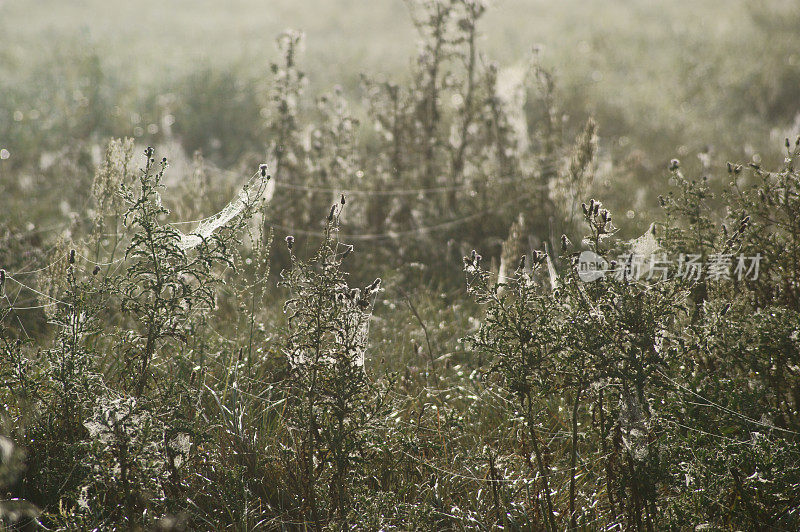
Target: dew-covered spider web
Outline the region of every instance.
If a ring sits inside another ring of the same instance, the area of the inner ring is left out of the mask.
[[[216,231],[230,222],[248,208],[254,206],[259,202],[268,203],[272,198],[276,184],[269,175],[263,176],[257,172],[242,188],[237,195],[227,206],[217,213],[207,218],[200,220],[196,228],[188,233],[181,233],[180,248],[185,251],[195,248],[213,235]]]

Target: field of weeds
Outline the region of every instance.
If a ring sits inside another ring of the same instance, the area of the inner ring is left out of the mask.
[[[0,530],[797,530],[800,526],[800,28],[800,7],[790,1],[565,2],[456,0],[297,2],[12,2],[0,0]]]

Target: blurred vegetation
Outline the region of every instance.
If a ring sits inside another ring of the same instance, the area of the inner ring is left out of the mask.
[[[797,137],[800,130],[800,6],[790,0],[628,2],[434,0],[364,2],[161,2],[0,2],[0,454],[0,526],[58,529],[362,530],[797,529],[800,348],[800,206]],[[644,243],[673,256],[763,255],[759,279],[636,281],[618,274],[587,285],[578,279],[579,252],[590,250],[609,262]]]

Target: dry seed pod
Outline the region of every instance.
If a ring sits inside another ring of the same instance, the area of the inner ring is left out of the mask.
[[[260,173],[262,177],[266,177],[268,168],[267,164],[261,164],[259,168],[260,169]]]
[[[287,246],[289,250],[292,250],[294,243],[295,240],[293,236],[290,235],[285,238],[285,239]]]

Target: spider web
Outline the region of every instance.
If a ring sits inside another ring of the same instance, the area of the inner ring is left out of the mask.
[[[227,224],[239,215],[247,208],[252,206],[261,201],[268,203],[272,198],[276,183],[267,176],[256,175],[243,186],[235,199],[219,212],[200,221],[197,227],[189,233],[181,233],[181,239],[178,245],[184,251],[192,249],[201,244],[210,237],[219,229]]]

